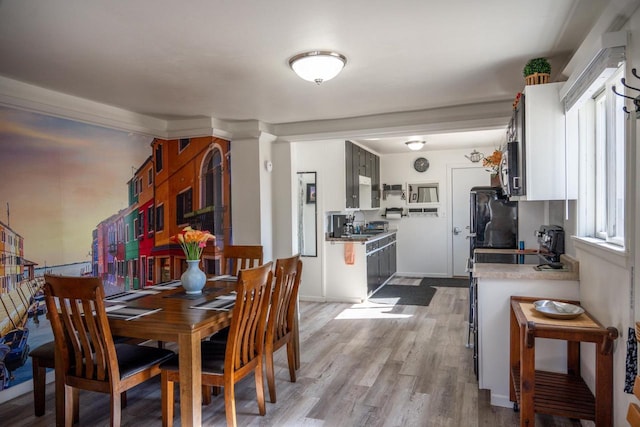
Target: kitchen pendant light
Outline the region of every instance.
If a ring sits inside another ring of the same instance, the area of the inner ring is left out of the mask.
[[[346,57],[338,53],[329,51],[311,51],[296,55],[289,60],[289,65],[298,76],[305,80],[318,84],[331,79],[338,75],[346,63]]]
[[[419,150],[424,146],[425,142],[424,140],[410,140],[412,141],[408,141],[405,143],[410,150],[415,151]]]

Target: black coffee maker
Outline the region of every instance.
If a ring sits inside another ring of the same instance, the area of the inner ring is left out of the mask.
[[[347,215],[339,214],[332,214],[331,217],[331,237],[338,238],[343,236],[347,234],[348,230],[348,219],[349,219]]]

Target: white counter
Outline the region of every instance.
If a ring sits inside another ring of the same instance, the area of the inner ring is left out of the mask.
[[[570,269],[566,271],[535,271],[532,265],[494,264],[474,264],[473,276],[477,282],[477,317],[478,333],[479,389],[490,389],[491,405],[512,407],[513,403],[509,399],[509,353],[510,297],[514,295],[521,296],[538,297],[542,299],[566,299],[579,300],[578,262],[563,256],[562,260]],[[536,368],[551,371],[566,372],[566,342],[546,339],[536,339]]]

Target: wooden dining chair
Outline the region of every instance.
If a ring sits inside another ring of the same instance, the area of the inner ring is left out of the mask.
[[[272,278],[272,261],[259,267],[240,270],[236,287],[236,300],[233,310],[228,340],[224,344],[208,341],[201,342],[202,380],[203,387],[224,387],[225,411],[228,426],[236,426],[235,391],[235,383],[254,372],[257,398],[260,416],[266,414],[263,379],[264,339],[265,335],[267,315],[269,308]],[[179,382],[179,372],[178,357],[176,356],[162,365],[162,406],[163,426],[172,426],[174,415],[174,383]]]
[[[637,376],[635,380],[633,390],[633,394],[636,398],[635,402],[630,402],[628,406],[628,410],[626,419],[631,427],[640,427],[640,406],[638,406],[638,399],[640,399],[640,376]]]
[[[240,269],[244,269],[257,267],[263,265],[263,246],[259,245],[228,245],[223,248],[223,255],[224,267],[222,273],[233,276],[237,276]]]
[[[296,375],[295,370],[296,366],[295,343],[293,339],[296,319],[296,307],[302,270],[302,262],[298,255],[289,258],[277,260],[275,268],[275,285],[273,291],[271,307],[269,313],[265,343],[266,373],[270,399],[272,403],[276,403],[275,376],[273,355],[275,351],[286,345],[289,373],[291,382],[296,382]]]
[[[34,405],[34,414],[38,417],[44,415],[45,409],[46,368],[54,369],[55,365],[55,341],[51,341],[37,347],[29,352],[32,362],[33,391]]]
[[[111,426],[119,426],[121,421],[121,393],[161,373],[159,365],[176,354],[171,351],[153,347],[122,343],[115,344],[110,329],[104,302],[104,291],[102,280],[96,277],[70,277],[45,275],[45,296],[56,348],[60,358],[60,364],[56,363],[56,411],[64,411],[65,425],[71,426],[78,411],[78,389],[110,394],[111,412]],[[64,395],[64,407],[60,406],[62,399]]]

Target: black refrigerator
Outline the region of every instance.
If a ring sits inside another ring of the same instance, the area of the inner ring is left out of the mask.
[[[472,266],[474,262],[497,263],[518,263],[518,254],[496,254],[486,253],[474,255],[474,250],[479,248],[518,249],[518,202],[508,200],[503,194],[500,187],[473,187],[470,191],[470,264],[469,313],[467,347],[474,347],[473,358],[474,373],[478,379],[478,351],[477,298],[476,282],[473,277]],[[473,345],[471,342],[473,336]]]
[[[509,200],[503,196],[502,189],[495,187],[473,187],[470,192],[470,258],[473,259],[475,249],[479,248],[518,249],[518,202]]]

